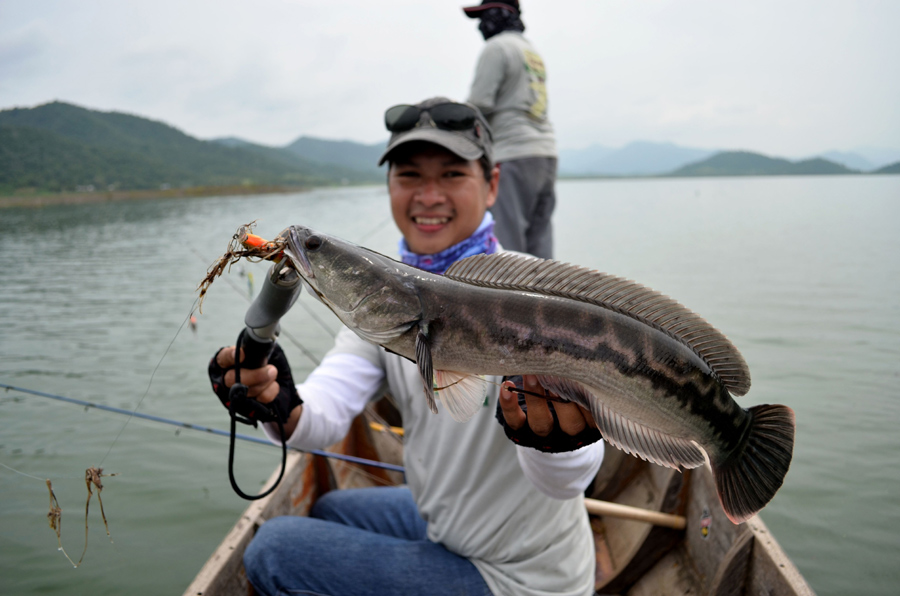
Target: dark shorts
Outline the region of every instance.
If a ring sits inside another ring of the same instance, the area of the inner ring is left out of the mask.
[[[553,235],[551,219],[555,206],[555,185],[557,169],[557,159],[548,157],[529,157],[500,163],[501,174],[497,200],[491,211],[496,221],[495,234],[504,249],[527,253],[546,259],[553,258]]]

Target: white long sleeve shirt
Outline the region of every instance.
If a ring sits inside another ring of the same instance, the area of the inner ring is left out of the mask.
[[[499,389],[494,385],[483,408],[468,423],[456,423],[439,403],[439,414],[431,414],[423,395],[420,374],[415,364],[368,343],[344,327],[337,336],[336,343],[320,365],[298,388],[304,403],[303,415],[287,444],[301,448],[324,448],[345,436],[354,417],[363,411],[368,401],[379,398],[386,383],[401,412],[404,425],[404,462],[407,482],[422,516],[428,524],[428,538],[471,560],[495,595],[549,596],[593,594],[595,564],[593,539],[582,499],[583,491],[598,471],[603,455],[602,441],[569,453],[547,454],[509,442],[495,417]],[[266,425],[270,438],[277,435]]]

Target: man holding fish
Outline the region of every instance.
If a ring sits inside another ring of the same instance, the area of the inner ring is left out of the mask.
[[[376,345],[381,342],[357,329],[343,328],[333,348],[303,384],[294,387],[287,361],[278,352],[264,368],[240,371],[250,396],[281,411],[288,445],[320,449],[341,439],[355,416],[382,393],[386,383],[401,412],[405,431],[404,453],[407,487],[332,491],[319,500],[309,518],[283,517],[267,521],[244,554],[248,578],[259,593],[380,594],[590,595],[594,589],[594,545],[582,496],[600,466],[604,448],[589,412],[577,404],[545,401],[543,388],[532,375],[516,380],[524,387],[523,410],[512,382],[495,377],[450,380],[440,369],[427,376],[422,363],[432,364],[428,353],[413,361]],[[496,200],[500,172],[493,161],[490,129],[479,111],[470,105],[435,97],[418,104],[395,106],[385,113],[385,123],[392,136],[381,161],[389,163],[388,186],[394,220],[402,234],[400,253],[403,263],[439,275],[460,258],[499,252],[489,209]],[[215,388],[234,384],[234,348],[222,348],[209,365]],[[264,425],[272,440],[281,440],[273,423]],[[423,378],[432,378],[436,390],[423,392]],[[304,246],[314,248],[315,238],[305,238]],[[444,406],[439,410],[433,393]]]

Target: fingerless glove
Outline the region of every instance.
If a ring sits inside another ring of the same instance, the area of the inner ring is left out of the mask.
[[[554,426],[551,432],[545,436],[536,435],[527,422],[518,430],[514,430],[507,424],[498,400],[496,412],[496,418],[503,428],[507,437],[518,445],[533,448],[543,452],[570,452],[603,439],[602,435],[598,429],[588,426],[576,435],[569,435],[560,427],[557,415],[552,401],[547,402],[554,419]],[[513,382],[517,389],[523,389],[523,381],[521,376],[503,378]],[[518,404],[527,415],[527,407],[524,393],[518,393]]]
[[[276,367],[278,373],[276,380],[279,386],[279,393],[271,403],[264,404],[246,395],[246,388],[236,384],[230,388],[225,385],[224,377],[227,370],[218,365],[217,358],[218,350],[211,360],[208,367],[208,373],[213,390],[225,408],[230,409],[233,401],[237,420],[246,424],[256,426],[258,422],[275,422],[280,420],[282,424],[286,423],[292,410],[304,402],[297,391],[286,356],[280,346],[276,342],[267,362]]]

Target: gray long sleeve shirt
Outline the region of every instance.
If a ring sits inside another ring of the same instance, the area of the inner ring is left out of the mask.
[[[492,129],[494,142],[494,156],[497,162],[501,162],[528,157],[557,157],[557,152],[554,132],[547,115],[548,103],[546,87],[546,70],[542,60],[531,44],[520,32],[506,31],[488,39],[478,61],[468,101],[478,107],[485,115]]]

